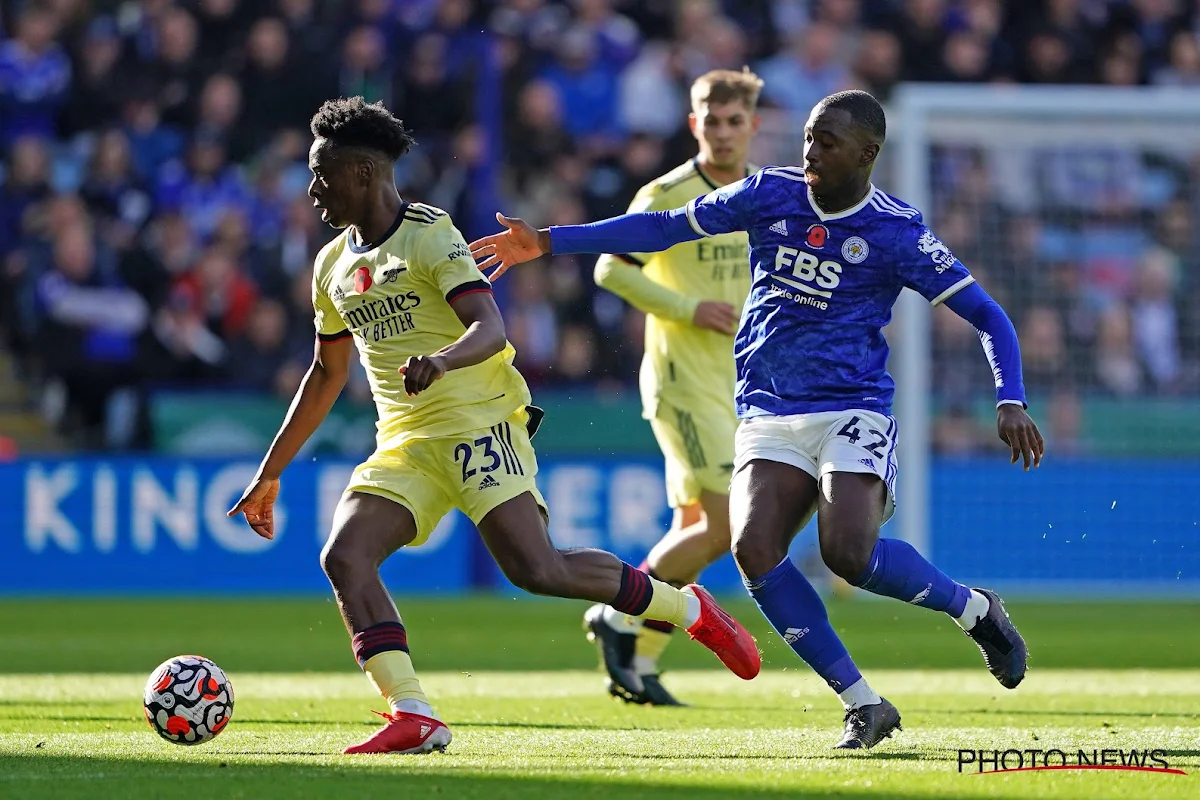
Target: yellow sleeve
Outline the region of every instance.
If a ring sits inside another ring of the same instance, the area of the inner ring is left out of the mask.
[[[630,253],[617,255],[602,255],[596,263],[594,277],[596,284],[620,297],[631,305],[648,314],[679,323],[690,324],[700,301],[663,286],[646,276],[642,270],[647,261],[657,254]],[[666,210],[675,206],[657,207],[662,194],[652,184],[642,188],[630,205],[626,213]]]
[[[479,291],[491,292],[491,284],[477,266],[461,233],[451,222],[448,216],[442,216],[429,227],[420,240],[416,269],[418,276],[435,285],[449,303],[466,294]]]
[[[334,341],[351,335],[345,324],[321,282],[323,272],[322,265],[323,258],[319,255],[314,269],[312,289],[312,301],[314,312],[314,323],[318,339],[322,341]]]

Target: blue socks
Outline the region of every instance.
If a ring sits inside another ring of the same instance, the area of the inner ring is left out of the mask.
[[[860,681],[861,674],[830,624],[824,604],[816,591],[789,559],[785,558],[781,563],[757,581],[745,584],[766,618],[794,651],[837,692],[841,693]]]
[[[858,588],[933,610],[945,612],[956,618],[962,616],[971,592],[969,588],[955,582],[922,557],[918,551],[906,542],[896,539],[879,539],[873,549],[867,569],[853,582]]]

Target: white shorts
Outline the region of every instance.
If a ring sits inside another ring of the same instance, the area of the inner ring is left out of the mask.
[[[891,518],[895,507],[894,487],[897,470],[895,454],[898,427],[895,418],[863,409],[780,416],[762,416],[745,419],[739,425],[735,440],[735,474],[755,459],[784,463],[800,469],[817,479],[834,472],[877,474],[887,487],[883,522]]]

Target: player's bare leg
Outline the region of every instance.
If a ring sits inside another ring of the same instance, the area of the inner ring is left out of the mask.
[[[637,570],[608,552],[592,549],[557,550],[550,539],[542,510],[532,495],[526,492],[496,507],[481,520],[478,527],[485,543],[506,577],[517,586],[533,594],[590,600],[611,605],[626,614],[662,619],[687,630],[689,635],[713,651],[730,670],[744,679],[753,678],[760,670],[761,659],[753,639],[745,629],[722,610],[705,590],[693,584],[678,589]]]
[[[886,498],[886,487],[878,475],[834,472],[822,479],[818,514],[820,543],[823,559],[832,571],[850,583],[871,592],[949,614],[981,650],[989,670],[1005,688],[1015,688],[1025,676],[1028,654],[1027,647],[995,593],[986,589],[973,589],[953,581],[902,540],[879,538]]]
[[[587,610],[584,621],[588,636],[599,647],[604,666],[610,677],[609,693],[628,702],[653,705],[684,705],[662,686],[658,661],[671,640],[676,627],[662,620],[634,618],[619,612],[610,606],[598,604]],[[679,587],[695,581],[704,569],[729,551],[728,495],[703,490],[700,501],[674,509],[672,525],[668,532],[652,549],[640,569],[654,578]]]
[[[836,747],[850,749],[871,748],[900,725],[899,712],[868,685],[830,624],[825,606],[813,587],[788,558],[788,548],[796,533],[808,522],[818,505],[818,481],[795,466],[766,460],[753,460],[735,475],[731,495],[731,521],[733,528],[733,552],[751,595],[785,642],[837,692],[846,710],[844,737]]]
[[[646,560],[655,575],[670,583],[686,583],[694,581],[704,569],[730,550],[729,495],[703,491],[699,502],[677,510],[675,517],[678,521],[649,553]]]
[[[449,729],[437,719],[418,682],[408,652],[407,635],[397,610],[379,574],[379,567],[391,554],[416,539],[417,525],[406,507],[376,495],[353,492],[344,494],[335,513],[332,533],[321,555],[321,564],[333,587],[338,606],[351,637],[355,656],[365,673],[391,706],[385,727],[360,744],[346,749],[345,753],[422,752],[445,749],[452,739]]]

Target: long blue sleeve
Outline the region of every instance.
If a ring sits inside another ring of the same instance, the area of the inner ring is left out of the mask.
[[[702,238],[689,222],[684,208],[670,211],[632,213],[588,224],[550,227],[551,249],[552,254],[654,252],[665,250],[677,244]]]
[[[1005,312],[978,284],[972,283],[945,300],[946,306],[974,326],[986,353],[995,379],[997,405],[1008,403],[1018,403],[1027,408],[1019,344],[1015,328]]]

